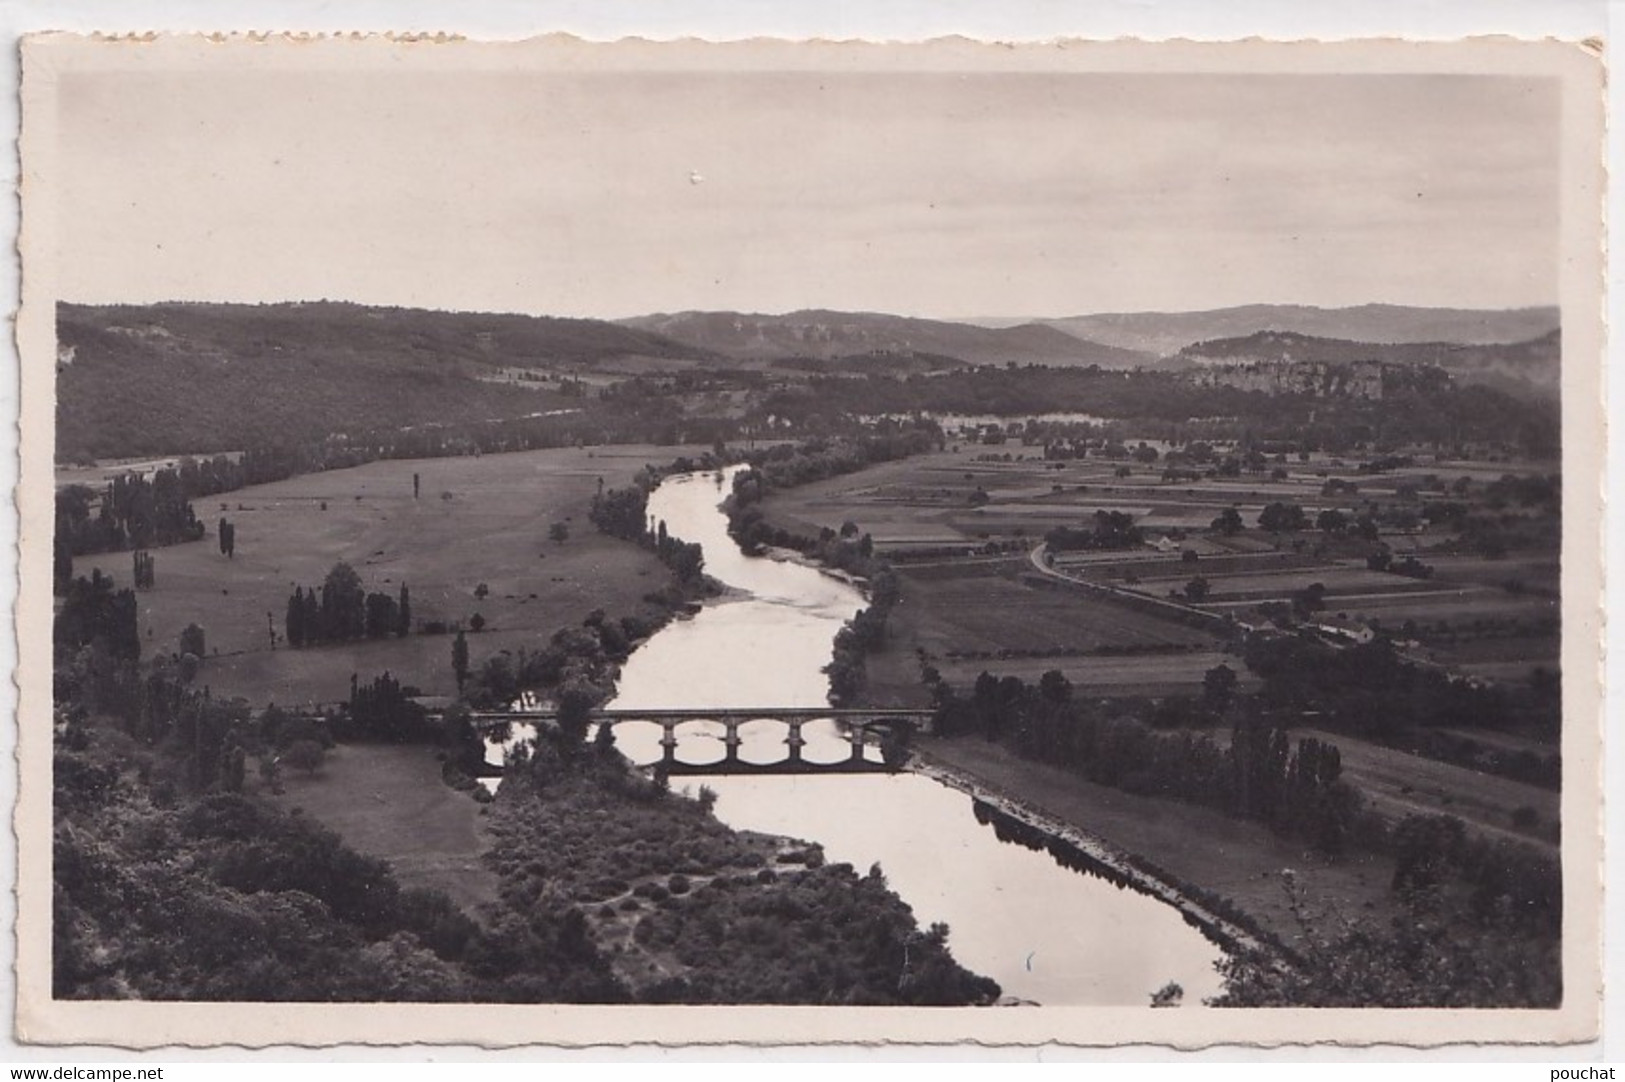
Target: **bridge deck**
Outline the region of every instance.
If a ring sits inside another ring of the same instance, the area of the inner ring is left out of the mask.
[[[815,707],[784,707],[750,708],[730,707],[726,708],[638,709],[615,709],[595,710],[590,715],[591,721],[622,721],[707,720],[728,721],[816,719],[823,718],[844,719],[922,721],[929,720],[934,714],[929,710],[895,709],[866,709]],[[502,721],[557,720],[557,710],[531,710],[499,712],[475,712],[470,715],[476,721]]]
[[[933,714],[929,711],[901,709],[861,709],[818,707],[790,707],[655,709],[647,710],[621,709],[595,710],[588,720],[609,725],[637,721],[659,724],[665,729],[660,764],[671,776],[892,773],[896,767],[868,759],[863,750],[889,721],[910,728],[928,729]],[[698,765],[678,759],[678,726],[685,721],[710,721],[725,725],[728,753],[723,760]],[[834,761],[803,760],[801,726],[825,718],[847,720],[852,754]],[[767,763],[745,761],[736,754],[742,742],[739,727],[758,720],[778,720],[786,725],[786,758]],[[514,723],[557,723],[558,713],[554,710],[525,710],[506,712],[481,712],[470,715],[478,728],[488,733]]]
[[[853,774],[883,774],[895,773],[897,769],[882,762],[863,760],[842,759],[837,761],[821,762],[798,760],[781,760],[770,763],[758,763],[741,760],[715,762],[707,764],[692,764],[677,759],[663,764],[669,777],[746,776],[791,776]]]

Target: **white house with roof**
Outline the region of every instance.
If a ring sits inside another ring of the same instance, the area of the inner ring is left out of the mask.
[[[1330,638],[1357,645],[1364,645],[1374,640],[1376,632],[1363,621],[1348,618],[1340,615],[1326,615],[1322,614],[1311,626],[1317,631]]]

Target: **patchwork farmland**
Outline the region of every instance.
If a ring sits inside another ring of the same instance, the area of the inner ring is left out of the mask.
[[[875,704],[920,706],[931,700],[922,676],[932,671],[951,687],[968,690],[984,672],[1036,685],[1046,672],[1060,672],[1078,696],[1159,701],[1198,698],[1208,672],[1225,665],[1245,693],[1261,685],[1244,660],[1246,642],[1264,636],[1307,638],[1336,653],[1381,638],[1407,663],[1486,686],[1523,690],[1556,680],[1560,644],[1555,522],[1504,497],[1505,492],[1537,487],[1543,470],[1535,464],[1423,461],[1381,470],[1315,453],[1269,464],[1241,477],[1169,478],[1166,466],[1136,461],[1051,460],[1038,448],[990,450],[966,444],[774,493],[764,506],[772,523],[804,535],[847,522],[866,532],[898,572],[903,600],[892,610],[887,641],[870,657],[867,696]],[[1488,769],[1546,778],[1555,755],[1554,732],[1516,727],[1435,733],[1397,749],[1344,733],[1320,734],[1343,748],[1346,773],[1369,791],[1369,810],[1392,823],[1412,814],[1458,814],[1474,832],[1551,843],[1558,828],[1555,790],[1481,772]],[[1055,540],[1113,519],[1135,528],[1125,543],[1099,548],[1056,546]],[[1266,530],[1259,521],[1277,503],[1303,511],[1291,529]],[[1497,525],[1493,544],[1483,540],[1486,518]]]

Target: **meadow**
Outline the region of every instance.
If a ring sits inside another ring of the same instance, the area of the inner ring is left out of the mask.
[[[1557,791],[1519,782],[1373,744],[1342,733],[1329,733],[1307,728],[1295,731],[1295,736],[1320,738],[1339,746],[1345,776],[1358,786],[1372,809],[1394,823],[1411,814],[1457,816],[1478,833],[1538,843],[1556,857],[1560,823],[1560,796]]]
[[[296,705],[345,699],[353,672],[365,680],[385,671],[429,694],[454,694],[450,634],[430,634],[294,649],[286,643],[284,622],[288,597],[296,586],[318,587],[337,561],[350,562],[366,590],[397,595],[403,582],[409,587],[414,624],[470,625],[477,613],[484,629],[468,636],[472,661],[503,650],[537,649],[559,628],[578,624],[595,608],[617,617],[650,607],[643,597],[666,587],[670,576],[651,552],[599,533],[586,518],[597,485],[626,485],[645,464],[666,462],[697,449],[642,445],[548,450],[472,457],[384,461],[246,488],[194,505],[210,531],[202,541],[156,549],[155,587],[137,593],[144,658],[177,652],[182,629],[195,622],[205,630],[207,651],[199,680],[217,696],[245,697],[254,705]],[[79,557],[76,575],[98,566],[121,587],[131,583],[132,565],[128,552]],[[237,527],[234,556],[221,554],[215,529],[222,516]],[[551,532],[562,523],[563,541]]]
[[[269,798],[283,810],[298,810],[336,832],[348,846],[363,854],[388,861],[402,886],[437,890],[447,895],[467,914],[497,898],[497,877],[481,857],[494,843],[483,807],[466,792],[446,786],[434,750],[420,745],[393,746],[340,744],[328,751],[320,767],[312,772],[286,770],[282,778],[284,793]],[[268,795],[255,779],[250,789]]]

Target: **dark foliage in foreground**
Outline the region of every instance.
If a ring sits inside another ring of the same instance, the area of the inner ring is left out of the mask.
[[[94,643],[111,656],[132,661],[139,657],[141,646],[137,621],[137,602],[134,591],[128,588],[115,590],[113,580],[94,568],[90,578],[79,577],[66,584],[64,596],[53,626],[53,646],[58,655],[72,652]]]
[[[142,779],[162,775],[164,763],[110,730],[76,725],[56,758],[53,925],[53,995],[70,999],[174,999],[208,1001],[618,1001],[625,996],[591,946],[574,935],[565,914],[544,909],[486,928],[472,921],[441,894],[401,888],[385,864],[352,851],[326,829],[236,793],[214,793],[193,799],[174,799],[172,786],[149,787]]]
[[[946,925],[919,930],[909,907],[889,889],[877,867],[861,877],[848,864],[825,865],[819,849],[732,831],[712,817],[706,803],[670,793],[663,784],[628,772],[611,739],[583,745],[562,735],[542,737],[529,760],[512,766],[491,812],[499,841],[491,857],[503,879],[503,900],[513,911],[526,912],[541,902],[574,903],[601,936],[617,941],[610,956],[641,1002],[952,1005],[993,1001],[999,994],[998,984],[961,968],[948,953]]]
[[[1385,926],[1368,921],[1346,921],[1334,914],[1304,912],[1290,872],[1285,881],[1303,930],[1295,942],[1297,959],[1289,967],[1260,952],[1237,951],[1220,963],[1227,989],[1215,1002],[1219,1006],[1260,1007],[1413,1007],[1468,1008],[1501,1007],[1556,1008],[1563,998],[1560,941],[1555,937],[1531,937],[1504,908],[1486,919],[1467,913],[1443,891],[1431,889],[1407,893],[1402,911]]]
[[[534,655],[520,655],[520,671],[556,686],[562,728],[542,734],[539,752],[513,765],[492,812],[501,840],[493,857],[502,883],[499,902],[471,916],[438,893],[404,889],[385,863],[350,850],[332,831],[274,807],[245,787],[247,761],[259,759],[262,788],[278,791],[278,764],[315,770],[331,737],[439,741],[450,781],[483,754],[463,714],[433,723],[389,673],[354,688],[349,715],[328,725],[269,707],[256,718],[242,701],[216,701],[167,659],[142,666],[99,624],[57,643],[54,819],[53,988],[57,998],[235,1001],[704,1002],[963,1004],[996,999],[998,986],[959,967],[946,950],[947,928],[917,929],[911,912],[875,872],[861,878],[848,866],[825,866],[815,847],[782,852],[778,841],[736,834],[711,816],[708,802],[688,800],[630,769],[608,736],[587,744],[587,710],[606,694],[613,665],[648,626],[595,613]],[[76,611],[93,613],[113,595],[84,581]],[[625,965],[628,944],[636,957],[655,959],[655,975]],[[498,667],[487,663],[474,681],[489,694]]]

